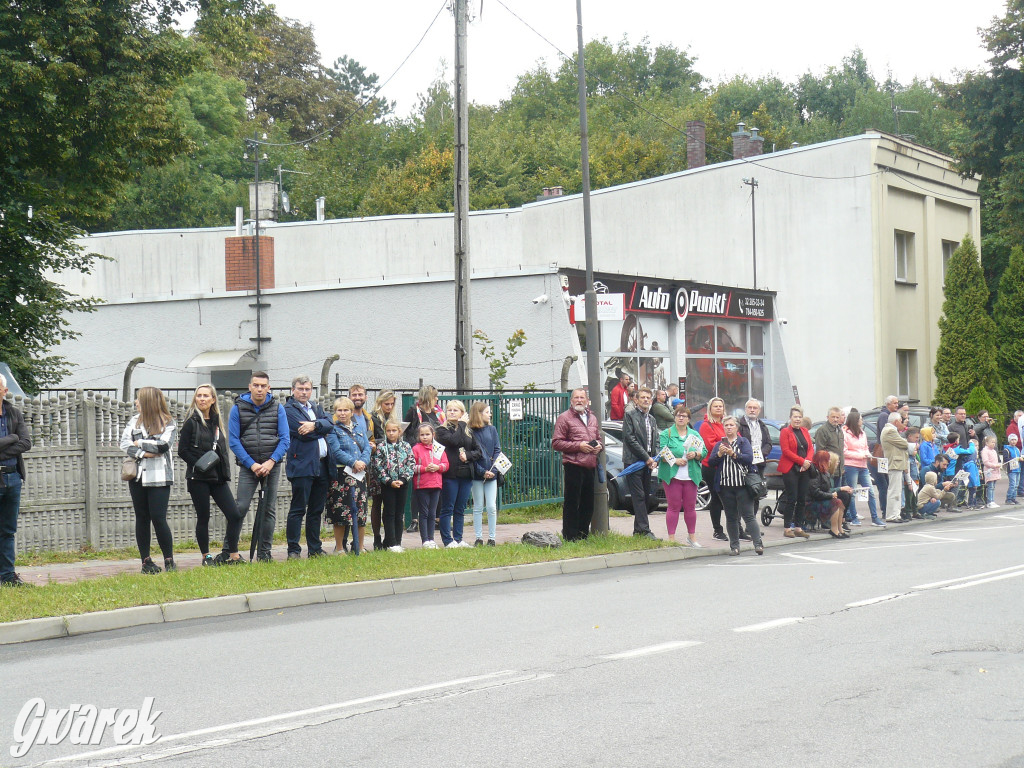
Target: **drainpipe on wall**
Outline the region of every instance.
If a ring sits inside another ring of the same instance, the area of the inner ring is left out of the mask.
[[[131,387],[132,374],[136,366],[145,362],[145,357],[136,357],[131,360],[126,368],[123,379],[122,402],[132,402],[134,398],[131,397],[132,392]]]

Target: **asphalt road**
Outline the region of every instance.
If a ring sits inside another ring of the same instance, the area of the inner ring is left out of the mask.
[[[737,558],[717,557],[548,578],[166,625],[0,648],[0,765],[116,765],[140,759],[170,766],[651,766],[889,766],[1024,767],[1024,513],[1004,511],[838,541],[803,542]],[[28,699],[39,696],[50,706],[140,707],[145,696],[154,696],[160,740],[142,748],[62,744],[34,746],[23,759],[10,758],[15,720]]]

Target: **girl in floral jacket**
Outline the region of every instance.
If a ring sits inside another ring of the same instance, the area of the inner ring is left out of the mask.
[[[414,473],[414,460],[411,446],[402,439],[401,424],[395,420],[389,420],[384,424],[385,440],[378,443],[371,457],[370,473],[380,488],[383,501],[384,546],[394,553],[404,551],[401,545],[404,525],[404,509],[408,487]]]

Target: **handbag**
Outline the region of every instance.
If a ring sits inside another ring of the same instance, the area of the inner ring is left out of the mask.
[[[121,477],[122,481],[133,481],[137,479],[139,468],[139,462],[133,458],[127,456],[123,458],[121,468]]]
[[[747,490],[755,501],[765,498],[768,494],[768,490],[766,482],[762,476],[755,472],[748,471],[744,478],[744,483]]]
[[[194,468],[196,472],[204,473],[217,466],[221,460],[219,454],[216,450],[212,449],[204,453],[195,463]]]

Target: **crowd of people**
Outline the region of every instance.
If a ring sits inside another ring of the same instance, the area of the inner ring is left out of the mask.
[[[225,417],[212,384],[197,386],[179,431],[161,389],[142,387],[120,443],[125,455],[122,471],[134,509],[136,540],[144,574],[175,570],[173,537],[167,519],[176,453],[186,465],[185,482],[196,512],[195,538],[206,566],[246,563],[238,548],[244,520],[257,497],[250,559],[270,561],[282,461],[292,493],[285,527],[288,559],[301,558],[304,527],[307,558],[327,556],[320,534],[324,519],[333,527],[334,554],[361,553],[368,520],[374,549],[403,552],[403,532],[418,532],[423,549],[440,547],[495,546],[498,489],[508,468],[488,403],[451,400],[442,408],[435,387],[423,386],[402,421],[395,413],[396,393],[382,390],[368,411],[365,387],[355,384],[334,401],[330,415],[314,399],[311,378],[296,375],[284,404],[274,398],[267,373],[257,371]],[[621,417],[624,470],[634,512],[634,535],[653,538],[647,506],[653,482],[662,483],[667,501],[666,528],[674,543],[681,516],[687,531],[683,546],[702,547],[696,536],[696,503],[700,485],[707,485],[713,538],[729,542],[730,554],[738,555],[745,539],[759,556],[764,550],[756,512],[769,478],[779,479],[783,490],[777,501],[787,538],[806,538],[817,529],[841,539],[862,522],[857,503],[866,504],[873,526],[937,517],[937,513],[996,506],[996,483],[1005,471],[1009,480],[1005,504],[1016,505],[1024,492],[1020,466],[1024,411],[1017,411],[1008,425],[1002,451],[987,410],[969,420],[965,409],[931,408],[924,427],[910,424],[909,407],[888,396],[875,424],[876,443],[871,445],[857,409],[833,407],[814,433],[800,406],[793,406],[779,434],[780,459],[770,461],[773,443],[756,398],[747,401],[742,415],[727,415],[723,399],[711,398],[699,423],[673,387],[657,392],[622,380],[612,395],[612,415]],[[566,541],[582,540],[590,534],[603,433],[583,388],[570,393],[570,406],[555,422],[551,447],[561,454],[564,474],[563,536]],[[30,434],[21,413],[4,399],[7,383],[0,375],[0,586],[23,585],[14,568],[14,539]],[[210,552],[210,521],[212,504],[226,517],[221,552]],[[474,544],[464,538],[465,510],[471,498]],[[406,530],[404,509],[411,493],[413,524]],[[150,554],[154,532],[163,562],[161,567]],[[232,489],[232,463],[237,467],[237,481]]]
[[[995,486],[1005,471],[1009,481],[1005,505],[1017,505],[1024,492],[1021,482],[1021,436],[1024,429],[1024,411],[1016,411],[1006,429],[1005,445],[1000,453],[991,415],[985,410],[969,421],[965,408],[930,408],[926,426],[912,426],[908,405],[889,395],[875,422],[877,442],[870,444],[861,413],[855,408],[832,407],[811,436],[812,422],[796,404],[779,432],[780,458],[769,461],[774,445],[761,417],[762,403],[752,398],[745,403],[743,416],[726,416],[726,403],[716,396],[707,403],[703,419],[694,426],[692,413],[670,388],[657,392],[642,386],[632,395],[632,383],[625,373],[611,393],[612,417],[622,418],[623,464],[634,514],[634,535],[655,538],[649,527],[647,503],[654,470],[667,499],[666,525],[669,541],[675,541],[680,512],[688,533],[683,546],[702,547],[696,536],[696,499],[702,482],[711,494],[707,507],[715,539],[729,542],[731,556],[740,554],[740,541],[751,541],[756,555],[764,552],[756,512],[770,479],[782,483],[776,506],[783,517],[784,537],[806,539],[817,529],[836,538],[848,538],[852,527],[864,524],[857,510],[858,501],[866,504],[874,527],[917,519],[935,519],[938,513],[997,507]],[[586,537],[593,513],[593,489],[601,447],[596,421],[584,388],[571,393],[570,407],[556,422],[552,446],[562,453],[564,471],[563,536],[569,541]]]
[[[366,409],[366,387],[356,384],[334,402],[330,415],[312,398],[313,388],[309,376],[295,376],[286,403],[277,402],[265,372],[254,372],[247,391],[236,399],[225,421],[219,409],[216,389],[207,383],[196,388],[179,435],[162,391],[150,386],[138,390],[135,413],[120,439],[129,469],[127,479],[136,520],[136,538],[144,574],[176,570],[167,512],[174,476],[173,449],[186,465],[185,481],[196,512],[196,539],[205,565],[218,566],[247,562],[238,550],[242,524],[257,496],[252,546],[256,561],[269,561],[277,518],[276,503],[282,465],[293,492],[285,526],[288,559],[301,559],[303,527],[307,558],[327,556],[320,534],[323,520],[331,525],[335,542],[333,554],[361,554],[368,519],[375,549],[402,553],[406,500],[410,493],[422,547],[435,549],[435,521],[439,521],[441,545],[448,548],[495,545],[501,443],[487,402],[475,402],[468,411],[460,400],[450,400],[442,410],[434,387],[423,387],[402,423],[395,412],[397,395],[388,389],[379,393],[371,411]],[[227,520],[222,551],[210,552],[209,526],[212,500]],[[464,511],[472,497],[475,544],[464,540]],[[155,532],[164,564],[152,560],[151,533]],[[239,474],[232,494],[232,458]],[[483,530],[484,512],[488,519],[488,533]]]

